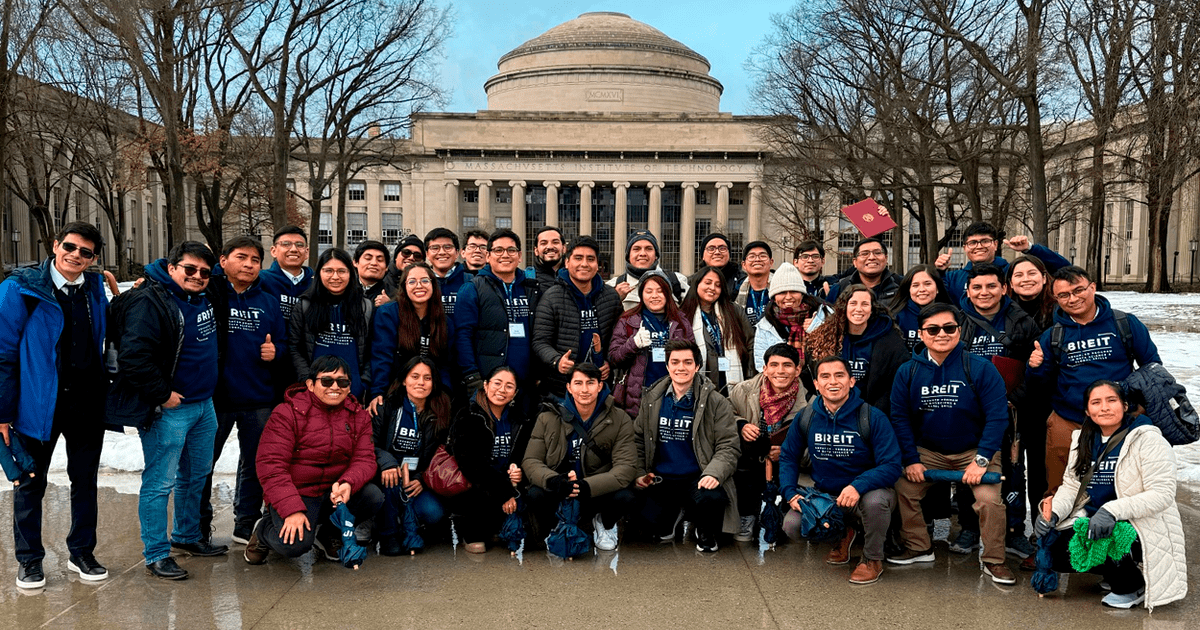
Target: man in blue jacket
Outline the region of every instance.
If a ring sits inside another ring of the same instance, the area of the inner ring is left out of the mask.
[[[309,251],[306,233],[302,228],[295,226],[285,226],[276,232],[270,252],[274,260],[270,268],[262,272],[263,283],[272,291],[280,296],[282,315],[285,322],[289,320],[292,307],[299,301],[299,296],[307,290],[312,281],[314,274],[313,270],[305,265],[308,261]]]
[[[44,587],[42,528],[42,507],[52,455],[60,435],[66,440],[67,470],[71,485],[71,527],[67,538],[68,568],[88,582],[107,579],[107,571],[92,555],[97,542],[97,481],[104,431],[102,420],[106,383],[103,366],[103,346],[108,304],[100,273],[84,273],[104,245],[100,232],[89,223],[68,223],[54,239],[53,254],[36,268],[17,269],[0,287],[0,383],[0,435],[7,446],[16,440],[33,459],[37,472],[13,490],[13,532],[18,569],[16,586],[29,589]]]
[[[1028,377],[1051,385],[1051,404],[1053,411],[1047,420],[1046,459],[1048,494],[1052,494],[1062,482],[1068,459],[1072,432],[1079,429],[1084,419],[1085,390],[1093,382],[1100,379],[1123,381],[1134,371],[1134,364],[1161,363],[1157,349],[1146,327],[1135,316],[1112,309],[1107,300],[1096,294],[1096,287],[1084,269],[1068,265],[1052,274],[1052,293],[1059,306],[1054,313],[1054,325],[1040,336],[1029,359]],[[1055,344],[1056,334],[1061,340]]]
[[[985,264],[992,264],[998,267],[1003,275],[1009,262],[998,256],[999,246],[1003,244],[1020,253],[1035,256],[1045,264],[1050,272],[1071,264],[1068,260],[1046,247],[1031,243],[1027,236],[1016,236],[1010,239],[1003,239],[996,227],[986,222],[976,222],[969,225],[964,232],[964,249],[968,262],[962,269],[948,270],[952,253],[949,249],[935,260],[935,267],[942,271],[945,287],[956,305],[965,297],[970,271],[974,265]]]
[[[891,423],[881,411],[866,404],[855,387],[848,363],[838,356],[829,356],[817,362],[815,383],[819,396],[811,405],[810,420],[806,433],[795,422],[783,444],[780,456],[781,493],[792,509],[785,518],[784,530],[792,540],[799,540],[800,502],[798,479],[802,453],[808,451],[812,466],[812,476],[816,489],[836,497],[837,505],[860,519],[864,533],[863,556],[850,577],[850,583],[869,584],[878,580],[883,570],[884,545],[895,502],[894,484],[901,474],[901,454]],[[828,564],[841,565],[849,562],[851,545],[858,534],[853,526],[848,526],[846,535],[825,559]],[[864,405],[869,411],[868,419],[869,435],[863,435],[860,418]]]
[[[437,227],[426,234],[424,242],[428,260],[440,285],[444,312],[449,319],[453,317],[458,292],[468,279],[465,264],[458,262],[460,245],[458,237],[453,231],[443,227]]]
[[[282,319],[279,296],[264,287],[260,276],[263,248],[257,239],[247,236],[238,236],[226,241],[219,262],[224,274],[211,277],[209,291],[214,307],[224,315],[216,318],[225,325],[218,334],[221,361],[219,378],[213,400],[217,418],[217,433],[214,441],[213,462],[218,461],[234,426],[238,429],[239,455],[235,491],[233,541],[246,545],[256,521],[262,514],[263,492],[256,473],[256,455],[261,434],[273,408],[279,402],[276,393],[281,390],[279,367],[286,362],[286,322]],[[207,476],[201,500],[200,532],[205,541],[211,537],[213,512],[211,501],[212,471]]]
[[[930,486],[924,474],[927,469],[963,471],[962,481],[974,491],[974,510],[979,516],[983,548],[981,554],[982,570],[998,584],[1015,584],[1015,576],[1005,564],[1005,516],[999,485],[980,483],[985,472],[1001,472],[1000,450],[1009,419],[1005,383],[991,362],[967,352],[960,340],[961,313],[953,306],[936,302],[923,308],[917,321],[925,349],[899,368],[891,393],[891,418],[901,450],[904,475],[896,483],[902,526],[901,537],[906,551],[887,560],[900,565],[934,561],[931,541],[920,505]]]
[[[218,382],[218,317],[205,292],[216,260],[205,244],[186,240],[173,247],[167,259],[146,265],[147,281],[144,286],[119,297],[130,301],[123,309],[123,321],[113,323],[118,337],[117,372],[107,404],[107,423],[138,427],[146,464],[142,476],[138,508],[145,563],[150,574],[163,579],[180,580],[189,576],[170,555],[172,547],[194,556],[217,556],[228,552],[227,546],[213,546],[200,532],[200,500],[206,476],[211,472],[217,421],[212,399]],[[167,502],[174,491],[174,529],[167,539]]]

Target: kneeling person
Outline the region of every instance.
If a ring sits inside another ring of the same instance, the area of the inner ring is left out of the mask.
[[[895,501],[893,485],[902,473],[900,449],[890,422],[882,412],[863,401],[856,388],[847,363],[841,357],[831,356],[817,362],[815,384],[819,395],[797,420],[783,445],[780,457],[781,493],[792,509],[784,519],[784,532],[793,540],[799,540],[800,506],[798,479],[801,456],[807,450],[811,459],[813,481],[816,489],[835,497],[838,506],[861,521],[864,537],[863,557],[849,579],[854,584],[868,584],[877,581],[883,571],[884,544]],[[849,563],[851,546],[857,535],[856,527],[848,524],[846,535],[826,558],[827,563],[837,565]]]
[[[550,523],[559,501],[566,498],[579,498],[583,515],[593,514],[594,538],[597,549],[606,551],[616,549],[618,542],[617,522],[627,514],[634,500],[630,487],[636,474],[636,449],[633,424],[626,412],[616,405],[601,377],[600,369],[592,363],[575,363],[568,375],[566,404],[540,413],[525,451],[522,467],[530,481],[529,496],[532,511],[543,524]]]

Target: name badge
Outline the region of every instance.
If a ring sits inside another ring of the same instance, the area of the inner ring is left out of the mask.
[[[651,357],[651,361],[661,363],[666,361],[666,357],[665,348],[654,347],[656,348],[652,348]]]
[[[724,357],[718,357],[718,370],[722,372],[727,372],[730,368],[730,363],[728,358]]]
[[[525,338],[525,329],[523,324],[518,322],[509,322],[509,334],[510,338]]]
[[[404,457],[402,461],[401,465],[407,468],[410,472],[414,472],[418,466],[419,461],[417,457]]]

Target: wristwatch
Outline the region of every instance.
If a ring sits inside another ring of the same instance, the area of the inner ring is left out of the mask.
[[[988,458],[977,454],[974,459],[974,463],[979,467],[986,468],[990,462]]]

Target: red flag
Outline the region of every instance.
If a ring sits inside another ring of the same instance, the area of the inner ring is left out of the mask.
[[[869,238],[896,227],[896,223],[885,208],[872,199],[869,198],[849,206],[843,207],[841,210],[854,225],[864,236]]]

